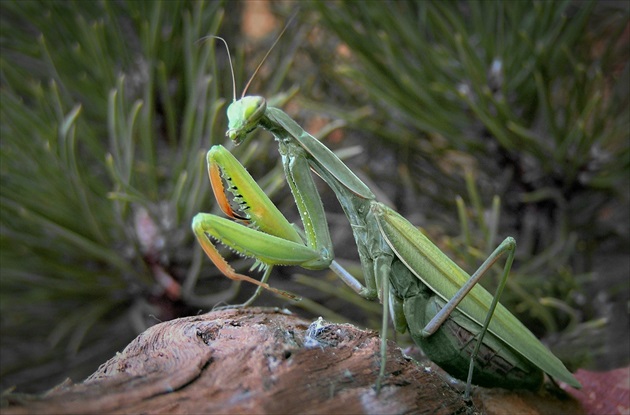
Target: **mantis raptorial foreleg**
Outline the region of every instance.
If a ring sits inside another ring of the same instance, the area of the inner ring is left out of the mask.
[[[322,221],[326,225],[321,200],[301,197],[298,205],[306,230],[305,234],[294,227],[275,206],[240,163],[223,146],[214,146],[207,154],[208,172],[215,197],[222,211],[236,222],[210,214],[200,213],[193,220],[192,228],[201,246],[207,255],[220,270],[232,280],[249,282],[259,286],[254,295],[241,306],[246,306],[252,303],[264,289],[292,299],[297,299],[294,295],[269,286],[267,281],[274,265],[299,265],[305,268],[314,269],[330,268],[352,287],[363,287],[360,283],[332,259],[332,246],[327,226],[321,226]],[[264,272],[261,281],[238,273],[228,264],[215,247],[214,241],[218,241],[242,255],[255,258]],[[301,177],[302,169],[297,169],[298,174],[292,175],[292,188],[296,195],[308,195],[314,186],[311,176]],[[239,211],[234,211],[225,193],[224,179],[227,183],[227,188],[233,195]]]

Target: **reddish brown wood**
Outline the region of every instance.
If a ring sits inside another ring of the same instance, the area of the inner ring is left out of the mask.
[[[10,406],[3,408],[2,414],[113,413],[245,413],[257,414],[278,413],[428,413],[432,414],[477,413],[477,409],[463,400],[460,393],[448,385],[442,376],[407,358],[390,341],[385,376],[379,395],[375,391],[374,386],[379,368],[379,353],[380,341],[377,333],[358,329],[348,324],[326,324],[316,338],[305,343],[305,335],[310,323],[285,311],[274,309],[249,308],[218,311],[162,323],[148,329],[82,383],[74,384],[68,381],[41,397],[21,398],[9,395],[4,397]],[[507,393],[503,395],[490,395],[492,399],[506,402],[518,395]],[[477,391],[476,404],[492,411],[480,398],[484,393]]]

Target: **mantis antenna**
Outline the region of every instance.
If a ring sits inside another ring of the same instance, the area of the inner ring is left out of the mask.
[[[285,32],[296,16],[297,11],[289,20],[270,48],[269,49],[257,67],[247,83],[243,91],[241,98],[245,97],[245,95],[250,85],[270,53],[274,48],[277,44]]]
[[[296,16],[297,11],[289,20],[261,61],[258,65],[254,72],[247,83],[243,91],[241,98],[244,97],[246,92],[253,80],[271,52],[277,44],[285,32]],[[209,38],[213,38],[222,41],[226,48],[228,55],[228,59],[230,67],[232,77],[233,95],[233,102],[236,102],[236,89],[235,74],[230,52],[229,47],[227,41],[223,38],[219,36],[213,35],[209,35],[198,40],[202,41]]]
[[[236,87],[235,76],[231,55],[228,44],[224,38],[214,35],[209,35],[198,40],[202,41],[206,39],[211,38],[217,39],[223,42],[226,48],[232,77],[233,95],[233,102],[237,101],[236,100]]]

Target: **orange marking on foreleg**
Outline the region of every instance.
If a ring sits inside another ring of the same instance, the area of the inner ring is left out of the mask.
[[[215,164],[208,165],[208,172],[213,192],[216,199],[221,210],[228,216],[235,219],[244,219],[239,215],[234,212],[227,198],[219,166]]]

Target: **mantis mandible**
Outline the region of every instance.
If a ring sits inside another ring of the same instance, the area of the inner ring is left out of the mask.
[[[407,330],[429,358],[453,376],[466,381],[465,397],[470,395],[471,384],[492,387],[538,389],[544,381],[543,372],[576,388],[582,387],[560,360],[549,351],[520,321],[498,302],[510,272],[516,248],[515,240],[508,236],[471,276],[457,265],[412,224],[394,210],[377,201],[373,193],[333,152],[303,129],[282,110],[267,106],[265,98],[258,96],[244,96],[237,101],[236,96],[228,109],[228,138],[238,146],[255,128],[261,127],[272,133],[278,143],[286,178],[296,202],[304,228],[304,237],[289,223],[235,158],[222,146],[213,146],[207,154],[208,170],[214,193],[222,210],[233,219],[246,222],[246,226],[214,215],[199,213],[193,220],[192,226],[199,243],[213,262],[230,278],[248,281],[286,296],[290,295],[272,288],[266,283],[273,265],[296,265],[312,269],[332,267],[353,290],[366,299],[379,299],[383,305],[383,313],[380,372],[377,381],[377,390],[384,375],[388,314],[392,316],[396,330],[403,332]],[[361,262],[365,285],[336,266],[324,210],[312,176],[311,169],[334,191],[351,225]],[[261,282],[236,273],[219,254],[214,245],[214,239],[243,255],[253,257],[266,270]],[[494,296],[477,283],[490,267],[505,254],[507,258],[500,283]],[[223,179],[227,182],[241,213],[235,212],[227,201]]]

